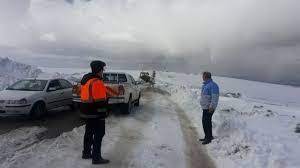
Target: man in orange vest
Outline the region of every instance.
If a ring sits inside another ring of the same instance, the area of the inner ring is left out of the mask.
[[[104,68],[107,65],[101,61],[92,61],[90,65],[92,72],[84,75],[81,81],[81,102],[82,102],[80,107],[81,117],[85,119],[86,123],[84,138],[84,142],[82,156],[83,159],[92,159],[92,164],[105,164],[109,163],[109,160],[103,159],[101,154],[101,150],[102,140],[105,134],[105,119],[108,115],[107,106],[107,102],[106,89],[102,80]]]

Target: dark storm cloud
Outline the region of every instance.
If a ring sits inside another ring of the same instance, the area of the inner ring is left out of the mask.
[[[64,0],[67,2],[71,4],[75,3],[74,2],[74,0]]]
[[[2,0],[0,7],[0,17],[2,24],[0,28],[0,46],[14,47],[20,55],[35,55],[39,57],[48,57],[61,56],[62,58],[73,57],[75,62],[78,57],[105,57],[118,60],[125,59],[119,62],[121,66],[134,66],[129,63],[134,61],[141,65],[147,59],[158,59],[163,57],[162,61],[146,61],[145,64],[161,69],[166,69],[189,72],[204,69],[209,69],[220,74],[261,80],[276,81],[300,79],[299,70],[300,17],[297,17],[300,10],[300,1],[296,0],[206,0],[170,0],[166,1],[158,0],[112,0],[108,1],[64,0],[26,0],[22,1],[14,0]]]

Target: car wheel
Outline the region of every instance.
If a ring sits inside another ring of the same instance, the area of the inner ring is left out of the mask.
[[[137,100],[136,101],[135,106],[140,106],[140,103],[141,93],[139,93],[139,96]]]
[[[39,102],[35,104],[32,109],[30,113],[30,117],[34,119],[39,119],[45,116],[46,112],[47,112],[45,104],[41,102]]]
[[[129,99],[128,103],[124,104],[122,110],[123,114],[130,114],[130,113],[132,109],[132,96],[130,96]]]

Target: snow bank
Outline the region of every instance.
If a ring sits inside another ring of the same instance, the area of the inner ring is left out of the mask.
[[[65,133],[56,138],[52,139],[48,139],[37,141],[32,145],[28,145],[21,149],[15,150],[13,155],[7,156],[6,160],[0,164],[0,167],[6,168],[19,167],[74,167],[74,165],[79,163],[75,161],[79,159],[80,155],[80,151],[82,144],[83,127],[79,127],[70,132]],[[36,137],[31,134],[30,137]],[[25,134],[19,134],[20,136]],[[79,167],[83,166],[77,165]],[[55,160],[55,162],[52,161]]]
[[[22,150],[34,144],[39,141],[43,134],[46,130],[46,128],[40,127],[23,127],[2,135],[0,135],[0,167],[5,167],[2,164],[6,163],[10,158],[14,157],[15,153],[20,150]]]
[[[6,87],[12,84],[18,80],[24,78],[31,78],[36,77],[43,72],[39,69],[35,67],[28,65],[16,62],[11,60],[7,58],[0,58],[0,90],[2,90]]]
[[[289,97],[291,92],[295,93],[299,92],[299,88],[255,82],[226,78],[217,78],[216,80],[220,85],[222,97],[220,97],[220,104],[213,118],[213,128],[215,138],[211,144],[207,146],[208,152],[215,161],[218,167],[223,167],[264,168],[268,167],[277,168],[287,167],[291,168],[300,166],[300,162],[298,158],[300,155],[300,134],[295,133],[295,128],[300,117],[299,108],[286,106],[290,100],[282,98]],[[186,112],[196,128],[200,136],[203,136],[201,119],[202,115],[202,110],[199,104],[200,98],[200,75],[192,75],[158,72],[157,88],[158,87],[169,92],[173,101],[177,102]],[[273,100],[277,98],[270,96],[276,93],[282,97],[277,102]],[[258,91],[263,88],[268,88],[268,93]],[[264,101],[252,97],[264,97]],[[254,87],[249,87],[250,82]],[[241,91],[243,93],[236,94]],[[297,102],[297,99],[292,100]]]

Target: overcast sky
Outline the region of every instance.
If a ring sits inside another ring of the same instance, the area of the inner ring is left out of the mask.
[[[187,67],[191,71],[199,69],[208,69],[224,75],[237,76],[278,81],[300,79],[300,0],[294,0],[64,0],[0,0],[0,57],[10,56],[20,61],[51,66],[73,66],[78,63],[97,58],[108,60],[118,60],[119,64],[127,64],[123,62],[135,60],[140,63],[151,58],[163,58],[163,64],[176,61],[177,71],[185,71]],[[178,67],[178,62],[182,62],[186,66]],[[156,60],[151,63],[162,63]],[[173,65],[168,65],[173,69]],[[58,60],[67,60],[66,62]]]

